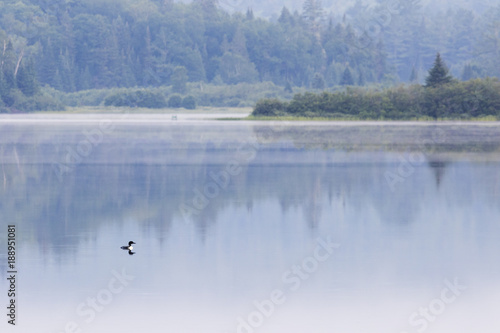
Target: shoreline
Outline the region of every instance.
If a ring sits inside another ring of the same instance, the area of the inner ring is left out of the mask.
[[[36,124],[59,123],[93,123],[101,121],[109,121],[119,123],[127,123],[131,124],[136,123],[182,123],[187,122],[192,123],[196,122],[216,124],[233,124],[276,125],[297,126],[306,124],[311,126],[318,125],[341,126],[349,127],[358,126],[437,126],[471,126],[469,125],[491,127],[500,126],[500,121],[468,120],[350,120],[329,120],[309,119],[311,120],[299,119],[294,120],[286,119],[282,120],[274,119],[248,119],[247,113],[176,113],[70,113],[40,113],[18,114],[0,114],[0,124],[13,124],[32,123]]]

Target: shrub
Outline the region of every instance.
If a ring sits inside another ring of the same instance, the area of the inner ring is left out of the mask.
[[[41,93],[36,94],[30,97],[28,97],[22,93],[19,89],[11,89],[4,97],[5,104],[0,103],[1,113],[21,112],[42,111],[40,110],[51,111],[55,111],[64,110],[64,105],[60,101],[49,95]]]
[[[173,95],[169,98],[168,103],[168,107],[173,108],[178,108],[182,107],[182,97],[179,95]]]
[[[3,101],[7,107],[13,107],[18,108],[26,99],[26,98],[19,89],[11,89],[2,96],[3,100]]]
[[[64,104],[48,95],[43,94],[39,94],[34,96],[33,99],[35,107],[35,110],[57,111],[61,111],[66,109],[65,108]]]
[[[252,114],[252,115],[257,116],[281,116],[286,114],[286,103],[282,102],[277,99],[265,99],[258,102],[257,103]]]
[[[314,94],[309,92],[302,94],[296,94],[288,104],[275,99],[263,99],[257,103],[252,114],[256,116],[275,116],[288,115],[313,117],[338,117],[339,114],[356,117],[363,119],[383,119],[404,120],[429,117],[436,119],[443,118],[465,119],[470,116],[475,117],[487,116],[500,118],[500,82],[496,79],[478,79],[465,82],[454,82],[436,87],[423,87],[418,85],[404,86],[378,91],[363,89],[348,89],[344,92]]]
[[[166,102],[163,94],[146,89],[142,89],[134,91],[123,91],[111,94],[104,101],[104,106],[129,107],[159,108],[166,107]]]
[[[136,97],[137,105],[138,107],[153,108],[162,108],[166,107],[166,102],[164,96],[160,93],[154,92],[147,90],[138,90],[136,93]]]
[[[114,93],[116,94],[109,95],[104,101],[104,105],[107,106],[114,106],[118,107],[127,106],[131,107],[135,105],[133,105],[129,104],[129,95],[125,93]]]
[[[182,107],[186,109],[190,109],[191,110],[196,109],[196,101],[194,97],[192,96],[186,96],[182,101]]]
[[[241,83],[234,85],[223,85],[219,86],[212,84],[201,82],[190,82],[186,84],[190,95],[194,97],[196,102],[196,106],[229,107],[254,106],[256,102],[263,98],[290,98],[290,94],[284,92],[282,87],[276,85],[270,82],[248,83]],[[115,97],[122,95],[123,102],[121,104],[128,107],[135,107],[134,100],[127,96],[139,90],[138,88],[121,88],[93,89],[67,93],[45,86],[42,90],[68,106],[95,106],[104,105],[107,98],[116,95]],[[158,93],[164,96],[168,104],[168,97],[172,95],[172,86],[161,86],[159,87],[152,87],[145,89],[154,93]],[[299,92],[304,90],[304,88],[294,87],[294,91]],[[107,105],[114,105],[109,99]]]

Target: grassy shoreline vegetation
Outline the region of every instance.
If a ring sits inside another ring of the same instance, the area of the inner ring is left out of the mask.
[[[363,122],[367,121],[394,122],[428,122],[441,121],[445,122],[449,121],[486,122],[498,122],[500,118],[492,116],[475,117],[465,118],[438,118],[436,119],[428,117],[424,117],[403,119],[388,119],[384,118],[374,119],[370,118],[350,117],[347,116],[343,117],[301,117],[291,116],[279,117],[257,116],[251,115],[245,118],[233,118],[229,117],[225,118],[218,118],[218,120],[232,120],[236,121],[240,120],[261,121],[295,121],[300,122],[304,121],[329,122]]]
[[[51,88],[45,88],[45,93],[69,107],[96,107],[100,106],[123,107],[147,107],[152,109],[173,108],[198,109],[199,107],[240,108],[253,107],[257,101],[266,98],[292,99],[293,94],[270,82],[250,83],[240,83],[232,85],[216,84],[199,82],[187,83],[184,93],[175,92],[172,86],[151,87],[147,88],[142,87],[99,89],[92,89],[68,93]],[[195,103],[188,107],[185,103],[185,99],[190,99]],[[296,89],[296,91],[307,91],[304,89]],[[180,97],[180,103],[176,103],[176,99],[178,102]]]
[[[478,79],[470,81],[453,83],[437,88],[424,87],[419,85],[401,86],[380,91],[358,88],[348,88],[345,92],[335,93],[326,92],[297,94],[290,102],[283,101],[276,99],[266,99],[259,101],[248,119],[271,120],[424,120],[500,120],[500,81],[496,79]]]
[[[260,100],[256,105],[249,119],[272,119],[291,120],[295,118],[321,120],[468,120],[496,121],[500,119],[500,81],[496,78],[475,79],[466,81],[458,81],[449,75],[448,70],[438,53],[433,66],[430,70],[424,86],[418,84],[404,85],[379,91],[363,88],[347,88],[346,91],[334,93],[329,92],[296,94],[290,102],[273,99]]]
[[[77,106],[73,107],[66,107],[64,111],[59,110],[47,111],[36,111],[32,114],[43,115],[101,115],[105,114],[110,115],[120,115],[124,114],[139,115],[143,114],[146,115],[181,115],[209,115],[232,114],[230,115],[241,114],[242,118],[250,114],[252,111],[252,107],[198,107],[195,109],[173,108],[166,107],[162,108],[131,107],[98,106]]]

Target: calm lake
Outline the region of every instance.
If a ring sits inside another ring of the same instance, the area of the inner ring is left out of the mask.
[[[2,332],[68,332],[291,333],[490,332],[499,333],[500,323],[500,123],[419,123],[259,122],[202,120],[195,118],[172,120],[171,116],[149,115],[39,116],[0,117],[0,248],[0,267],[2,303]],[[16,227],[16,327],[8,324],[7,230],[8,224]],[[119,247],[134,240],[132,255]]]

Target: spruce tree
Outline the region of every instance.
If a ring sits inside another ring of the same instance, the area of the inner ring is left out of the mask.
[[[466,81],[470,80],[474,78],[474,75],[472,67],[470,64],[466,64],[468,65],[465,65],[462,73],[462,81]]]
[[[438,53],[434,62],[433,68],[429,71],[429,75],[426,79],[426,87],[431,87],[435,88],[441,85],[450,83],[453,81],[453,77],[449,73],[448,69],[446,66],[439,53]]]
[[[247,10],[246,15],[246,19],[249,20],[253,20],[254,18],[254,16],[253,9],[250,8],[250,6]]]
[[[314,76],[311,84],[313,89],[322,90],[325,88],[325,81],[323,77],[320,73],[316,73]]]
[[[186,85],[188,80],[187,71],[185,67],[181,66],[177,66],[174,70],[171,80],[172,80],[173,91],[177,93],[185,93],[187,88],[186,89]]]
[[[351,72],[349,68],[347,66],[342,76],[340,83],[342,85],[354,85],[354,80]]]
[[[51,86],[57,90],[62,91],[64,91],[64,86],[63,82],[62,77],[58,69],[57,68],[51,85]]]
[[[284,25],[291,25],[293,22],[293,18],[290,12],[287,8],[288,7],[283,7],[281,13],[281,14],[278,20],[279,24]]]
[[[35,73],[34,64],[31,62],[26,65],[22,65],[20,66],[16,77],[17,87],[21,90],[23,94],[30,97],[33,96],[37,93],[38,87]]]
[[[306,21],[309,25],[313,32],[317,32],[322,19],[324,15],[324,9],[323,11],[321,0],[306,0],[303,5],[303,16]]]
[[[94,88],[93,79],[88,66],[86,66],[84,71],[78,76],[79,78],[79,90],[86,90]]]

